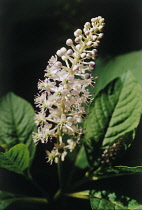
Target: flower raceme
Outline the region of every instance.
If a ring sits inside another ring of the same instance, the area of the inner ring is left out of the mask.
[[[97,55],[97,48],[100,44],[100,40],[103,36],[102,32],[104,25],[104,18],[100,16],[91,19],[91,23],[86,21],[83,31],[81,29],[77,29],[74,33],[75,38],[74,41],[71,39],[67,39],[66,44],[68,48],[63,47],[57,51],[56,55],[51,57],[45,70],[44,81],[39,80],[38,85],[39,93],[35,99],[36,106],[39,108],[39,112],[35,116],[35,122],[38,126],[38,132],[33,135],[34,140],[36,143],[40,141],[43,143],[51,142],[55,144],[52,149],[46,151],[48,162],[52,163],[54,160],[57,164],[59,157],[63,162],[68,150],[71,151],[75,148],[80,139],[82,133],[82,129],[79,124],[81,123],[85,114],[85,104],[91,103],[92,97],[87,87],[95,85],[95,79],[91,76],[90,72],[94,70],[95,66],[95,62]]]

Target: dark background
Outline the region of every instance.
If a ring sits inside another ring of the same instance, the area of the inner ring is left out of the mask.
[[[104,17],[106,22],[105,35],[99,49],[99,54],[104,57],[111,54],[112,56],[137,50],[142,49],[142,0],[62,0],[4,0],[0,0],[0,95],[2,95],[9,91],[13,91],[20,96],[23,97],[33,104],[34,96],[37,91],[37,82],[39,78],[43,80],[44,70],[50,57],[55,54],[60,47],[65,46],[65,42],[68,37],[73,38],[73,33],[75,29],[82,28],[85,22],[90,20],[93,17],[100,15]]]
[[[65,46],[65,42],[67,38],[73,38],[73,32],[78,28],[82,28],[85,22],[90,20],[93,17],[100,15],[105,18],[105,35],[99,48],[99,53],[100,57],[113,56],[142,49],[142,0],[0,0],[0,96],[10,91],[12,91],[24,98],[34,105],[34,96],[37,92],[37,85],[38,79],[43,79],[44,70],[50,57],[55,54],[59,48]],[[16,185],[16,191],[19,192],[22,185],[22,187],[24,192],[29,191],[30,186],[28,182],[16,175],[11,173],[7,177],[7,171],[3,170],[0,172],[1,176],[0,183],[2,189],[6,190],[5,186]],[[135,178],[131,177],[123,178],[117,178],[117,185],[122,187],[122,191],[127,191],[127,180],[130,184],[128,189],[135,199],[137,193],[139,200],[142,201],[140,191],[142,187],[141,176],[136,175]],[[44,160],[44,156],[39,161],[35,161],[38,168],[37,180],[43,185],[52,174],[42,177],[44,173],[45,165],[41,160]],[[138,140],[137,140],[130,152],[126,156],[127,160],[134,150],[135,154],[139,146]],[[106,181],[106,185],[113,185],[113,179]],[[35,189],[33,187],[29,193],[30,194],[34,193]],[[51,186],[52,187],[56,186],[56,182],[54,182]],[[40,156],[42,153],[42,149],[38,151]],[[74,207],[73,203],[70,208],[71,209],[75,208]],[[83,210],[84,201],[82,201],[82,208]],[[138,131],[141,132],[141,124]]]

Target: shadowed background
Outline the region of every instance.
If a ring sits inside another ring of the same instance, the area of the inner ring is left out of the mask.
[[[99,53],[100,57],[110,56],[114,56],[125,53],[142,49],[142,0],[71,0],[36,0],[32,1],[26,0],[0,0],[0,96],[10,91],[12,91],[27,100],[34,105],[34,96],[37,92],[37,85],[38,79],[43,79],[44,70],[50,57],[55,54],[59,48],[65,46],[65,42],[67,38],[73,38],[73,32],[78,28],[83,28],[84,23],[94,17],[100,15],[105,18],[105,35],[99,48]],[[29,191],[30,186],[26,181],[11,173],[7,177],[7,172],[3,169],[0,173],[1,174],[0,183],[1,188],[5,189],[5,186],[12,185],[12,189],[15,183],[17,183],[17,193],[22,185],[23,191]],[[51,175],[49,174],[41,179],[42,173],[46,167],[44,161],[44,154],[42,157],[42,147],[38,151],[42,158],[36,162],[36,163],[39,168],[37,178],[43,185]],[[126,178],[133,184],[128,188],[135,196],[135,192],[139,192],[141,176],[137,176],[134,184],[133,179]],[[107,181],[105,185],[113,185],[113,179]],[[126,190],[127,185],[124,179],[123,182],[123,191]],[[118,185],[121,185],[121,178],[118,178]],[[140,143],[138,143],[134,151],[136,151]],[[31,189],[31,195],[35,189]],[[139,133],[141,130],[141,125],[138,131]],[[56,185],[55,181],[52,185]]]

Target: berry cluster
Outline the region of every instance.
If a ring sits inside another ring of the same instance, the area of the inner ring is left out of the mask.
[[[112,165],[112,164],[116,159],[119,155],[120,154],[120,150],[121,152],[123,147],[122,140],[123,139],[119,139],[119,141],[115,143],[109,148],[103,151],[103,152],[100,158],[97,159],[98,163],[100,163],[102,165]]]

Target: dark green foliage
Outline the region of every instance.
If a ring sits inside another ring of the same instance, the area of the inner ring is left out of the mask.
[[[29,149],[30,153],[30,157],[32,161],[35,151],[35,145],[32,138],[32,132],[36,130],[36,127],[34,123],[34,111],[31,105],[25,100],[19,97],[13,93],[11,92],[6,95],[0,99],[0,145],[8,149],[15,145],[19,143],[23,143],[26,144]]]
[[[84,142],[88,157],[89,161],[93,163],[99,155],[100,149],[108,149],[112,144],[117,142],[122,138],[122,143],[126,149],[130,146],[135,135],[135,131],[139,123],[141,113],[142,93],[141,88],[133,76],[130,72],[126,72],[119,78],[115,79],[111,82],[103,89],[98,93],[88,110],[89,114],[86,119],[84,125],[85,131]]]
[[[16,145],[9,150],[9,151],[4,153],[0,153],[0,167],[7,169],[16,173],[24,174],[24,171],[28,168],[30,161],[29,152],[27,146],[23,144],[18,144]]]

